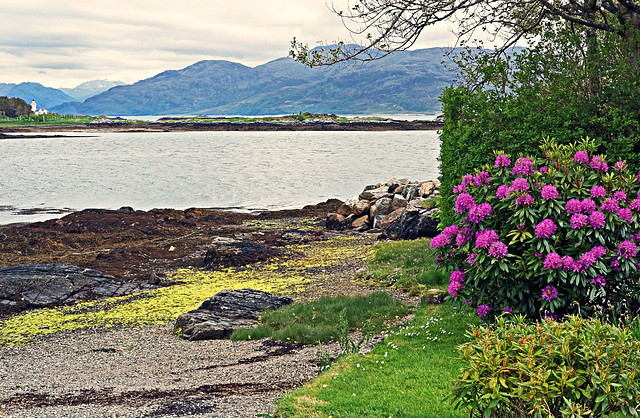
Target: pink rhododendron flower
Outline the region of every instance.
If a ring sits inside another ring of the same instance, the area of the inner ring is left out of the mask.
[[[570,199],[566,204],[566,210],[568,214],[572,214],[579,213],[582,211],[582,204],[580,200],[573,198],[575,199]]]
[[[600,207],[601,212],[602,211],[616,213],[619,208],[619,202],[614,198],[606,198],[602,203]]]
[[[506,257],[508,254],[508,250],[507,245],[500,241],[494,241],[496,242],[492,243],[488,251],[491,256],[495,258],[500,259]]]
[[[604,277],[602,275],[598,275],[594,278],[592,278],[590,283],[593,285],[597,284],[603,287],[606,285],[606,281]]]
[[[563,265],[563,260],[561,256],[559,254],[555,253],[549,253],[545,258],[545,259],[543,263],[544,268],[548,270],[552,269],[556,269],[562,267]]]
[[[631,241],[625,239],[618,247],[617,254],[622,257],[626,259],[632,258],[636,256],[638,251],[637,245]]]
[[[588,221],[588,220],[587,216],[581,213],[575,213],[577,214],[573,214],[571,218],[570,223],[572,229],[580,229],[584,228]]]
[[[592,187],[590,191],[591,197],[597,198],[600,197],[604,197],[606,194],[606,190],[603,186],[597,185],[596,185]]]
[[[477,311],[477,315],[481,318],[485,318],[490,311],[491,311],[491,307],[489,305],[485,304],[482,304],[478,306]]]
[[[509,191],[516,191],[523,192],[528,190],[529,188],[529,183],[526,178],[519,177],[515,179],[514,179]]]
[[[496,195],[499,199],[503,199],[509,197],[509,189],[507,185],[501,185],[497,187]]]
[[[469,218],[469,222],[473,224],[477,224],[483,221],[485,217],[492,215],[492,206],[488,203],[482,203],[478,205],[470,208],[468,214]]]
[[[537,238],[549,238],[555,233],[557,228],[554,222],[550,219],[545,219],[538,224],[535,229],[535,234]]]
[[[627,222],[631,222],[632,220],[632,215],[633,217],[631,210],[627,208],[619,208],[616,213],[620,219]]]
[[[526,193],[517,197],[515,202],[517,207],[518,206],[529,206],[533,204],[533,199],[531,195],[527,193]]]
[[[556,199],[558,196],[558,192],[556,187],[551,185],[544,185],[541,190],[541,195],[544,200]]]
[[[542,290],[542,298],[550,302],[552,300],[558,297],[558,293],[557,289],[553,286],[549,285]]]
[[[465,213],[472,207],[476,205],[475,201],[471,195],[467,193],[460,193],[457,198],[454,206],[454,210],[458,213]]]
[[[603,227],[605,225],[605,221],[606,217],[604,213],[599,211],[593,211],[589,216],[589,223],[591,227],[595,229],[599,229]]]
[[[523,157],[517,159],[512,172],[513,175],[523,175],[528,176],[534,174],[535,170],[533,161],[527,157]]]
[[[581,151],[577,151],[574,155],[574,162],[580,163],[581,164],[585,164],[589,162],[589,157],[587,153],[587,152],[580,150]]]
[[[614,168],[616,170],[620,172],[625,171],[627,168],[627,164],[623,161],[619,161],[615,163]]]
[[[614,192],[613,198],[621,202],[622,202],[626,201],[627,197],[626,193],[624,191],[620,190]]]
[[[588,215],[595,211],[597,207],[596,203],[591,199],[590,198],[586,198],[582,200],[581,205],[581,212],[582,212]]]
[[[510,165],[511,161],[505,154],[501,154],[496,158],[495,163],[495,168],[506,167]]]
[[[599,170],[603,172],[607,172],[608,170],[608,165],[602,158],[598,156],[594,156],[591,161],[590,166],[595,170]]]
[[[477,234],[476,239],[476,248],[488,248],[491,244],[499,239],[498,234],[493,230],[485,230]]]

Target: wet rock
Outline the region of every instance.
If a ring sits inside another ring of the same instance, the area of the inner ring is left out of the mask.
[[[265,308],[281,308],[293,302],[291,298],[276,295],[252,289],[242,289],[238,290],[223,290],[205,302],[197,309],[181,315],[177,318],[174,328],[174,333],[186,339],[193,340],[219,339],[228,338],[238,327],[251,327],[257,325],[260,314]]]
[[[438,222],[432,218],[438,209],[422,209],[415,207],[409,206],[402,212],[398,218],[389,225],[380,236],[381,239],[408,240],[423,237],[432,237],[438,234],[437,226]]]
[[[65,264],[30,264],[16,266],[0,269],[0,300],[14,301],[23,308],[34,308],[61,305],[76,301],[100,299],[125,295],[155,289],[158,287],[148,283],[134,282],[121,282],[115,277],[96,270]],[[0,312],[2,312],[2,306],[11,304],[0,305]]]

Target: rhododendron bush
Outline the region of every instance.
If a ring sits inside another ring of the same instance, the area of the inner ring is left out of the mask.
[[[547,138],[541,146],[546,158],[538,161],[525,157],[512,160],[510,156],[497,152],[494,166],[484,166],[473,175],[465,175],[459,185],[454,188],[457,223],[447,227],[430,242],[438,254],[440,265],[451,271],[448,297],[459,303],[473,306],[480,317],[508,312],[518,312],[532,317],[544,316],[556,318],[569,313],[591,314],[597,307],[616,312],[637,308],[639,286],[638,253],[640,199],[638,195],[638,174],[629,172],[625,161],[618,161],[610,167],[604,155],[594,155],[596,144],[588,138],[574,145],[559,145]]]

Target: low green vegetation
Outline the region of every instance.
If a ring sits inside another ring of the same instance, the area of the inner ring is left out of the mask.
[[[282,309],[267,312],[262,315],[259,326],[251,329],[238,329],[231,336],[231,340],[244,340],[270,337],[276,340],[297,342],[307,344],[315,344],[340,339],[340,323],[345,320],[347,329],[362,328],[376,333],[382,330],[386,321],[405,315],[409,312],[409,308],[394,299],[385,292],[377,292],[366,296],[350,297],[346,296],[324,297],[317,301],[308,303],[294,304]]]
[[[288,394],[279,402],[276,417],[414,417],[431,418],[467,417],[468,413],[454,409],[450,401],[452,381],[459,373],[462,363],[458,358],[456,346],[466,341],[467,323],[479,324],[477,317],[457,311],[448,304],[435,306],[422,305],[410,323],[397,326],[388,334],[383,343],[379,344],[368,355],[350,354],[339,359],[327,371],[301,388]]]
[[[442,288],[449,280],[448,275],[441,271],[437,270],[435,255],[429,246],[430,239],[424,238],[418,240],[404,241],[378,242],[372,249],[368,266],[358,273],[358,278],[370,282],[375,285],[392,286],[411,295],[418,295],[426,293],[429,288]]]
[[[455,380],[454,400],[461,408],[468,408],[472,417],[505,417],[592,416],[603,417],[618,412],[625,416],[637,416],[640,403],[640,376],[637,366],[640,359],[640,342],[632,336],[634,330],[629,326],[614,326],[595,318],[586,319],[573,316],[562,322],[548,320],[527,325],[523,316],[510,316],[508,321],[505,317],[498,318],[496,325],[484,325],[467,332],[470,341],[460,347],[465,364],[462,375]]]
[[[32,114],[26,115],[14,117],[0,117],[0,128],[24,126],[35,126],[58,125],[78,125],[90,123],[100,118],[88,116],[61,115],[55,114],[37,115]]]

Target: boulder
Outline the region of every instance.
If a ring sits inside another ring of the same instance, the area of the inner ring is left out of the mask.
[[[352,213],[356,216],[361,216],[364,214],[368,213],[368,212],[370,208],[370,202],[366,200],[359,200],[352,208]]]
[[[355,229],[361,231],[368,229],[369,225],[369,220],[367,215],[364,215],[354,220],[351,225],[353,229]]]
[[[391,205],[392,212],[398,209],[402,209],[406,207],[408,205],[408,201],[400,194],[395,194],[393,197]]]
[[[352,213],[352,211],[351,207],[345,204],[343,204],[337,209],[336,213],[343,216],[347,216]]]
[[[421,197],[428,197],[432,195],[436,188],[435,183],[432,181],[428,181],[426,182],[425,182],[420,186],[418,196]]]
[[[290,298],[252,289],[242,289],[238,290],[223,290],[205,302],[197,309],[183,314],[178,317],[174,326],[174,333],[186,339],[193,340],[221,339],[228,338],[235,329],[242,327],[251,327],[257,325],[261,313],[264,309],[271,308],[279,309],[290,304],[294,301]]]
[[[389,227],[403,212],[405,208],[399,208],[384,217],[380,222],[380,227],[381,229],[385,229]]]
[[[204,258],[203,265],[206,269],[219,266],[236,266],[249,264],[268,259],[282,254],[282,250],[270,247],[249,241],[233,239],[234,238],[216,237],[208,247],[207,251]]]
[[[96,270],[65,264],[27,264],[0,269],[0,312],[6,307],[17,306],[23,309],[62,305],[78,301],[100,299],[125,295],[158,288],[159,287],[148,283],[136,282],[121,282],[115,277]]]
[[[345,216],[335,213],[331,213],[327,215],[326,224],[326,228],[333,230],[343,230],[348,228],[349,224],[345,217]]]
[[[389,188],[387,186],[383,186],[383,187],[363,191],[358,197],[362,200],[370,200],[379,199],[383,197],[385,197],[389,195],[389,191],[388,193]]]
[[[402,196],[408,201],[410,201],[418,197],[419,189],[418,185],[414,184],[409,184],[403,189]]]
[[[356,195],[351,197],[344,202],[344,204],[351,208],[353,208],[356,203],[360,200],[359,197],[359,195]]]
[[[416,207],[408,206],[400,215],[400,216],[387,227],[380,236],[381,239],[405,240],[423,237],[432,237],[438,234],[437,226],[438,222],[432,217],[439,209],[421,209]]]
[[[384,197],[377,200],[371,205],[369,214],[372,219],[380,215],[385,216],[392,211],[392,199],[389,197]]]

